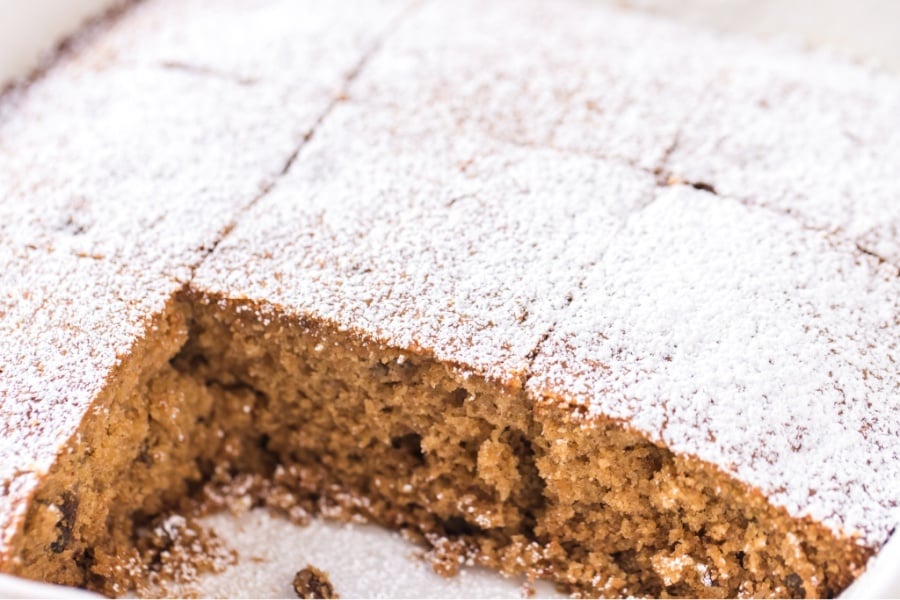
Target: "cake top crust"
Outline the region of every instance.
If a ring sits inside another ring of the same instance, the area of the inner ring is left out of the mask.
[[[635,14],[573,2],[295,2],[225,3],[213,13],[197,1],[151,0],[80,39],[42,78],[0,100],[0,493],[0,557],[8,548],[32,491],[72,436],[110,374],[176,292],[186,285],[205,293],[262,300],[294,314],[310,314],[392,345],[417,349],[537,396],[581,403],[596,415],[618,418],[680,452],[691,453],[761,488],[775,503],[878,547],[896,522],[898,427],[898,293],[900,162],[900,82],[839,58],[700,31]]]

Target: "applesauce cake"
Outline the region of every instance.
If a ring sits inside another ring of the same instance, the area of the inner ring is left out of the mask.
[[[566,591],[588,596],[832,596],[851,583],[895,530],[900,494],[900,177],[900,81],[841,57],[709,32],[583,2],[268,1],[249,4],[151,0],[122,7],[74,36],[43,71],[4,92],[0,112],[0,572],[118,594],[139,586],[148,569],[139,550],[140,531],[210,483],[250,477],[277,489],[281,508],[324,506],[414,534],[437,551],[436,569],[451,575],[462,559],[555,582]]]

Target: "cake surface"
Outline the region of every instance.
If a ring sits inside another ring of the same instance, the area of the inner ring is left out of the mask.
[[[451,541],[496,569],[527,571],[587,594],[828,596],[847,586],[894,531],[900,494],[900,177],[900,81],[840,59],[698,31],[651,18],[577,3],[459,2],[271,2],[206,9],[203,3],[154,0],[125,9],[82,32],[43,77],[5,94],[0,107],[0,254],[4,292],[0,300],[0,571],[120,593],[135,582],[121,553],[133,542],[115,527],[157,515],[222,470],[274,478],[298,504],[333,500],[387,526],[416,529],[435,547]]]

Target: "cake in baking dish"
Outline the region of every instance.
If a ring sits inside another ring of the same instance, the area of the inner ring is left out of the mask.
[[[3,94],[0,114],[0,572],[120,594],[138,583],[135,530],[214,479],[252,475],[278,483],[282,503],[323,504],[410,532],[443,551],[442,571],[452,573],[457,558],[554,581],[568,591],[589,595],[828,597],[846,588],[894,531],[900,487],[900,82],[877,71],[823,54],[719,35],[584,2],[269,1],[252,3],[154,0],[121,8],[77,34],[42,73]]]

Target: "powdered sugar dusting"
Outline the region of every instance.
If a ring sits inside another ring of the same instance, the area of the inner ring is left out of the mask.
[[[584,243],[600,252],[626,215],[651,197],[654,184],[652,176],[631,168],[549,150],[524,148],[479,136],[445,136],[441,125],[425,119],[406,121],[396,110],[353,102],[341,105],[317,133],[291,172],[247,216],[198,271],[193,286],[213,294],[272,302],[296,313],[327,319],[392,345],[430,350],[440,359],[461,365],[503,382],[518,385],[524,376],[531,353],[580,279],[583,263],[578,222],[592,233]]]
[[[900,281],[897,271],[857,252],[851,244],[832,240],[771,214],[724,202],[712,195],[680,187],[661,191],[656,202],[634,217],[587,278],[535,361],[530,387],[536,393],[553,392],[587,404],[593,413],[621,419],[677,452],[695,455],[762,489],[774,504],[785,506],[793,515],[809,515],[838,531],[860,535],[864,544],[881,545],[894,525],[900,489],[900,373]]]
[[[605,9],[581,2],[499,1],[464,0],[430,3],[385,43],[384,59],[369,66],[367,78],[356,86],[360,98],[401,107],[409,117],[423,115],[458,135],[470,130],[508,143],[613,158],[651,170],[657,167],[675,138],[681,122],[696,104],[709,76],[705,55],[684,50],[687,31],[674,24],[628,12]]]
[[[264,66],[273,30],[296,69],[308,69],[303,78],[261,80],[249,87],[231,77],[214,77],[187,69],[167,68],[145,57],[159,53],[169,61],[187,64],[209,42],[208,13],[199,2],[179,8],[180,19],[162,18],[173,3],[148,3],[122,17],[94,42],[86,41],[74,56],[64,57],[50,73],[27,88],[5,97],[0,109],[0,272],[3,284],[0,299],[0,505],[0,555],[6,550],[21,517],[22,505],[73,433],[114,367],[140,337],[241,210],[266,191],[309,130],[328,109],[347,75],[370,49],[380,31],[405,5],[393,2],[393,11],[331,9],[332,3],[310,3],[303,15],[311,29],[293,45],[283,31],[285,21],[299,16],[296,3],[274,3],[256,29],[244,33],[242,50]],[[244,13],[262,9],[258,3],[251,9],[237,4],[216,8],[216,19],[236,25]]]
[[[279,88],[284,104],[277,110],[283,117],[291,108],[292,94],[307,97],[314,91],[332,95],[340,93],[346,80],[364,51],[369,50],[388,25],[413,4],[415,0],[357,0],[353,2],[334,2],[330,0],[268,0],[249,2],[226,0],[212,7],[204,0],[154,0],[134,8],[136,14],[83,53],[84,62],[102,64],[112,55],[123,62],[229,81],[244,87],[273,86]]]
[[[776,53],[763,45],[723,42],[715,82],[690,116],[669,161],[673,172],[687,179],[714,183],[716,191],[793,215],[808,226],[838,232],[881,257],[900,265],[900,176],[896,173],[900,158],[900,85],[895,78],[874,74],[863,69],[839,65],[816,56]]]
[[[799,51],[794,47],[704,31],[635,14],[571,2],[503,1],[488,3],[466,0],[430,4],[387,42],[386,51],[393,59],[374,64],[359,96],[404,107],[407,115],[440,116],[449,131],[477,130],[488,136],[528,147],[548,147],[622,161],[693,182],[704,182],[721,193],[797,217],[807,226],[841,233],[867,250],[900,266],[900,179],[895,172],[900,160],[900,82],[895,78],[823,52]]]

